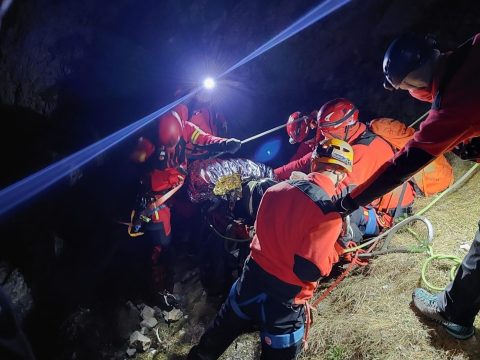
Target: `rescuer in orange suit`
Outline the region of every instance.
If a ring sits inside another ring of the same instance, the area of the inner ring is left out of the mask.
[[[188,121],[188,108],[184,105],[179,105],[159,118],[157,126],[157,132],[153,141],[143,137],[139,139],[137,146],[131,157],[134,162],[146,164],[145,176],[141,180],[142,189],[132,216],[132,225],[129,229],[129,233],[133,236],[145,233],[153,249],[151,257],[152,263],[153,286],[155,292],[166,290],[170,294],[173,290],[173,283],[171,237],[170,208],[166,201],[178,190],[182,187],[187,171],[186,145],[190,143],[204,148],[211,152],[220,152],[235,153],[241,146],[241,140],[220,138],[206,133]]]
[[[185,102],[189,112],[189,120],[187,120],[199,128],[204,132],[219,137],[227,137],[228,131],[227,120],[223,113],[215,104],[214,100],[215,90],[213,89],[202,89],[189,100]],[[208,156],[207,152],[199,146],[195,144],[188,143],[186,148],[187,150],[187,159],[192,160],[201,158],[205,158],[205,155]],[[190,89],[179,87],[175,93],[175,97],[179,98],[187,94]]]
[[[316,143],[326,138],[338,138],[346,141],[353,147],[355,154],[352,172],[348,174],[342,184],[342,189],[352,188],[363,183],[378,169],[393,156],[394,152],[392,148],[386,141],[369,130],[366,125],[358,121],[359,112],[355,105],[347,99],[339,98],[325,103],[318,112]],[[378,219],[381,226],[387,227],[391,225],[393,215],[398,216],[408,211],[414,200],[415,193],[412,184],[406,183],[405,188],[401,186],[371,203],[370,218],[376,217],[374,209],[379,213]],[[287,179],[294,170],[304,171],[310,161],[311,154],[308,154],[299,159],[276,169],[275,174],[279,180]],[[397,206],[403,191],[403,198],[398,213]]]
[[[270,187],[263,196],[257,214],[255,226],[256,233],[251,244],[251,252],[245,263],[241,277],[232,287],[229,295],[216,317],[201,338],[199,344],[192,348],[187,359],[192,360],[217,359],[239,335],[252,330],[256,324],[260,329],[262,352],[261,360],[286,360],[295,359],[302,347],[309,312],[305,304],[311,297],[320,279],[330,273],[332,267],[339,259],[340,248],[336,244],[342,232],[342,218],[332,208],[331,198],[335,195],[337,187],[352,168],[353,151],[351,146],[342,140],[330,139],[317,147],[313,154],[311,172],[306,179],[285,181]]]
[[[466,160],[480,161],[480,116],[477,109],[480,99],[480,33],[474,36],[453,51],[443,54],[437,49],[433,40],[427,37],[409,34],[395,39],[386,51],[383,62],[386,88],[407,90],[414,98],[432,103],[429,114],[413,137],[403,149],[360,186],[336,203],[337,209],[344,213],[348,213],[393,189],[441,155],[450,150]],[[414,305],[423,315],[443,325],[447,332],[458,339],[468,339],[475,334],[474,321],[480,309],[480,231],[477,232],[471,246],[456,274],[454,281],[438,294],[432,294],[418,287],[413,294]]]

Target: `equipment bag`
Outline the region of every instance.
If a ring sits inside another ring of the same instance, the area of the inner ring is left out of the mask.
[[[445,157],[442,155],[417,173],[413,177],[416,187],[421,191],[424,196],[430,196],[438,193],[448,188],[454,182],[453,169]],[[408,127],[400,121],[389,118],[381,118],[370,121],[370,130],[384,139],[397,151],[403,148],[414,135],[415,129]]]

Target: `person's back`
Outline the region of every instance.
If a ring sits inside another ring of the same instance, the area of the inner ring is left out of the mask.
[[[371,133],[363,123],[359,123],[356,132],[347,140],[354,150],[355,155],[352,172],[348,174],[342,184],[346,187],[352,185],[357,186],[365,181],[374,172],[393,156],[393,151],[390,145],[383,139],[375,134]]]
[[[296,297],[296,302],[301,303],[303,299],[311,296],[315,286],[314,281],[308,281],[302,272],[307,271],[307,267],[318,269],[318,277],[328,275],[334,262],[338,262],[338,256],[333,246],[341,230],[342,223],[341,218],[337,213],[329,212],[326,205],[323,210],[298,188],[307,187],[314,191],[319,200],[327,204],[335,193],[335,189],[331,181],[322,174],[311,174],[308,180],[297,180],[279,183],[268,189],[262,199],[258,212],[256,223],[256,234],[251,245],[251,256],[265,271],[282,281],[299,287],[303,289]]]

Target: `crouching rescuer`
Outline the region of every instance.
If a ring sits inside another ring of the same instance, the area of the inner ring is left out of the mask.
[[[199,344],[193,347],[188,355],[188,359],[217,359],[240,334],[259,328],[262,348],[262,359],[295,359],[301,350],[306,331],[310,322],[310,313],[307,302],[312,296],[320,279],[329,275],[333,265],[339,260],[339,254],[342,250],[337,244],[337,239],[342,236],[343,219],[334,209],[331,199],[336,192],[336,188],[352,169],[353,157],[352,147],[343,140],[330,139],[316,147],[312,155],[311,172],[306,179],[284,181],[269,188],[264,194],[257,213],[255,229],[256,233],[250,246],[251,250],[245,263],[241,277],[232,287],[228,297],[213,321],[201,338]]]

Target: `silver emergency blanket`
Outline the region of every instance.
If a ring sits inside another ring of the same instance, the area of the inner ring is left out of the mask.
[[[236,178],[242,182],[253,180],[258,180],[264,178],[274,178],[273,169],[265,164],[252,161],[248,159],[236,158],[238,159],[220,159],[215,158],[204,160],[198,160],[192,163],[189,168],[189,175],[187,179],[187,188],[188,194],[192,202],[197,203],[220,198],[227,200],[231,195],[235,196],[233,189],[230,194],[220,191],[220,195],[214,195],[219,193],[217,184],[222,185],[227,183],[227,188],[234,183]],[[241,185],[236,191],[241,194]]]

